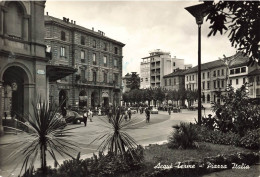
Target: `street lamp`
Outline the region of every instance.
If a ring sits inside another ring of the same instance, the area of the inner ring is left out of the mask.
[[[196,5],[184,8],[191,14],[191,15],[195,17],[196,21],[196,22],[198,25],[198,123],[200,126],[201,122],[201,25],[203,24],[203,20],[205,16],[206,16],[208,12],[209,6],[203,3],[203,4]]]

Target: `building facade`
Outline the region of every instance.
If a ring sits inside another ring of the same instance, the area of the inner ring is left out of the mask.
[[[226,89],[229,84],[236,89],[240,88],[244,84],[249,82],[249,77],[248,73],[253,72],[251,71],[257,70],[258,66],[256,65],[247,67],[248,58],[244,56],[240,53],[237,53],[233,56],[229,57],[230,61],[229,65],[226,64],[221,60],[214,61],[202,64],[201,67],[201,77],[202,101],[203,105],[210,106],[210,102],[221,102],[219,95],[220,94],[224,93]],[[197,90],[198,86],[198,80],[197,76],[198,68],[197,66],[185,71],[185,88],[192,90]],[[252,90],[252,94],[256,91]]]
[[[142,58],[141,67],[141,75],[140,73],[141,79],[141,88],[145,88],[150,87],[154,88],[155,87],[161,87],[164,85],[162,81],[163,80],[163,76],[167,75],[177,70],[178,69],[184,69],[185,67],[184,63],[184,59],[179,59],[175,57],[171,58],[170,52],[166,52],[159,49],[157,49],[149,53],[150,55],[147,57]],[[147,69],[148,70],[150,71],[148,73]]]
[[[52,82],[50,85],[50,99],[55,101],[59,105],[62,101],[64,107],[70,106],[75,107],[90,107],[107,106],[110,104],[114,104],[119,105],[121,97],[121,89],[122,85],[121,81],[122,77],[122,70],[123,48],[125,44],[112,39],[105,36],[105,33],[101,31],[95,32],[94,28],[91,30],[75,24],[77,22],[64,17],[63,20],[47,15],[45,17],[45,44],[51,49],[52,57],[50,64],[54,66],[58,66],[64,68],[73,68],[77,70],[77,72],[57,81]]]
[[[184,72],[187,70],[177,69],[176,71],[164,76],[163,79],[163,88],[167,89],[168,90],[184,90],[185,88],[185,76]]]
[[[45,1],[1,1],[0,4],[0,133],[3,133],[2,119],[5,112],[9,118],[9,116],[14,116],[15,114],[24,115],[33,114],[32,102],[36,102],[39,97],[42,99],[47,101],[48,97],[48,79],[49,77],[46,68],[48,60],[45,55],[46,47],[44,43],[44,15]]]
[[[128,92],[132,89],[139,89],[140,87],[140,79],[139,75],[135,72],[130,73],[132,74],[127,73],[122,79],[123,85],[123,93]]]

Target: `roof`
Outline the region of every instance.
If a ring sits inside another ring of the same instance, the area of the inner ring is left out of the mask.
[[[248,57],[243,55],[242,53],[237,53],[234,55],[226,58],[233,58],[233,59],[230,65],[230,68],[233,68],[241,66],[247,66],[248,61]],[[201,65],[201,71],[206,70],[212,69],[220,67],[224,67],[226,66],[223,62],[222,60],[214,60],[216,61],[209,62],[202,64]],[[186,71],[185,70],[185,74],[195,73],[198,72],[198,66],[194,66],[196,67],[191,68]]]
[[[183,76],[186,74],[184,72],[187,70],[182,70],[180,69],[167,75],[163,76],[163,78],[167,78],[177,76]]]
[[[248,76],[251,76],[260,75],[260,69],[256,69],[254,70],[249,73],[248,72]]]
[[[91,30],[87,28],[80,26],[70,22],[66,22],[61,19],[51,16],[47,15],[44,16],[45,23],[48,22],[55,22],[59,24],[61,24],[67,26],[69,28],[76,28],[76,29],[84,31],[86,33],[90,33],[98,37],[103,38],[116,43],[120,45],[125,46],[125,44],[121,42],[117,41],[106,36],[100,34],[100,33],[93,30]]]

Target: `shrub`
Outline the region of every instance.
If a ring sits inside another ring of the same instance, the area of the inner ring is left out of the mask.
[[[260,147],[260,128],[256,130],[248,131],[248,132],[245,136],[241,138],[240,142],[240,146],[251,149],[259,149]]]
[[[198,135],[198,140],[200,141],[207,142],[215,144],[233,145],[239,146],[240,137],[239,135],[232,132],[223,133],[222,131],[216,130],[210,130],[204,126],[192,125],[193,126],[195,130],[197,135]]]
[[[168,148],[182,148],[184,149],[191,148],[195,147],[194,141],[195,141],[198,139],[197,134],[194,127],[193,128],[192,124],[186,123],[181,122],[180,125],[173,126],[173,127],[175,130],[175,132],[174,130],[169,138]]]

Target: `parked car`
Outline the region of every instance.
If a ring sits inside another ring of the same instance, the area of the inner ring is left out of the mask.
[[[66,120],[65,119],[60,113],[56,113],[55,116],[60,120],[63,125],[61,128],[65,128],[67,124]]]
[[[130,109],[132,114],[136,114],[137,112],[136,108],[132,107]]]
[[[65,117],[66,122],[69,123],[77,124],[83,122],[83,115],[80,114],[75,111],[67,110],[67,115]]]
[[[151,111],[151,114],[158,114],[158,109],[154,107],[153,107]]]

